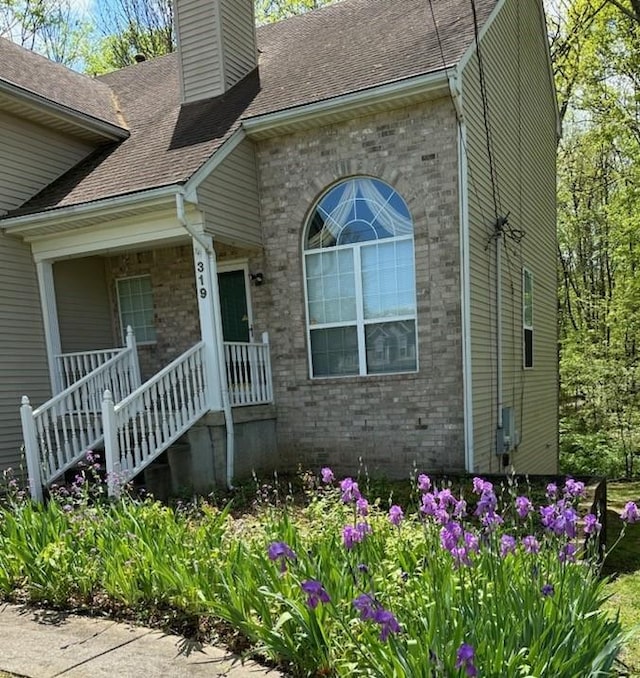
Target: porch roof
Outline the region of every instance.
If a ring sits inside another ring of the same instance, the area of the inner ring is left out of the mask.
[[[103,96],[106,87],[117,98],[130,138],[103,146],[17,210],[8,213],[4,218],[47,212],[98,201],[172,185],[183,185],[245,122],[280,111],[297,111],[302,107],[439,71],[456,64],[474,40],[474,23],[469,0],[451,0],[433,3],[435,26],[429,4],[421,0],[345,0],[319,10],[258,29],[259,67],[221,97],[181,105],[177,55],[173,54],[137,64],[90,81],[86,96],[93,97],[94,88]],[[483,26],[498,0],[476,0],[478,23]]]

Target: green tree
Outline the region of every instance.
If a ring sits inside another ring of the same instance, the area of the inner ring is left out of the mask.
[[[560,35],[559,45],[572,40],[580,46],[562,49],[555,67],[565,119],[565,131],[558,161],[559,302],[561,351],[560,357],[563,434],[562,445],[570,462],[579,453],[590,466],[581,470],[602,471],[603,454],[593,455],[589,451],[606,448],[611,452],[606,461],[606,470],[633,475],[640,444],[640,375],[639,371],[640,283],[636,275],[640,261],[637,245],[640,208],[640,165],[637,160],[640,155],[640,23],[634,11],[621,11],[620,2],[608,2],[597,6],[582,0],[577,0],[568,7],[565,27],[588,15],[579,38]]]
[[[10,39],[28,49],[34,50],[55,61],[70,66],[76,66],[87,48],[90,26],[69,0],[0,0],[0,36]]]

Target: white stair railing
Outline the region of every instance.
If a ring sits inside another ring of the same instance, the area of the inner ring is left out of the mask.
[[[103,437],[103,426],[101,414],[101,403],[103,391],[108,390],[120,401],[140,386],[140,377],[135,340],[132,335],[127,347],[35,410],[31,406],[27,395],[22,398],[21,417],[32,498],[42,500],[42,488],[48,486],[83,457],[89,449],[100,443]]]
[[[209,410],[205,379],[205,362],[204,342],[200,342],[180,356],[160,372],[123,400],[115,405],[113,394],[108,390],[103,394],[102,409],[106,469],[110,495],[117,494],[120,486],[135,476],[182,435]]]
[[[55,357],[61,388],[62,391],[93,371],[121,352],[123,348],[119,347],[117,348],[100,350],[88,352],[81,352],[61,354]]]
[[[271,368],[268,335],[265,331],[262,336],[262,343],[231,342],[224,342],[226,375],[230,402],[232,406],[250,405],[270,403],[273,398]]]

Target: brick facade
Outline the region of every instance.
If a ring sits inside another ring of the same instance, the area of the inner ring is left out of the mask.
[[[433,471],[464,470],[464,444],[462,390],[456,128],[451,101],[445,99],[257,143],[257,151],[264,244],[264,252],[249,252],[218,243],[216,247],[218,262],[247,259],[251,271],[264,273],[264,284],[250,289],[256,338],[264,331],[269,331],[277,418],[278,458],[273,460],[274,467],[294,469],[300,464],[313,469],[328,463],[341,472],[355,472],[361,462],[373,473],[404,477],[413,467]],[[415,374],[319,379],[309,378],[302,258],[302,239],[306,216],[323,190],[338,179],[360,174],[378,177],[392,185],[404,198],[414,219],[415,239],[419,371]],[[107,263],[108,282],[113,298],[114,325],[119,326],[115,280],[120,277],[147,274],[151,276],[158,341],[155,345],[139,347],[143,377],[148,378],[200,338],[191,246],[187,245],[110,257]]]
[[[357,470],[360,458],[371,473],[383,473],[388,476],[406,476],[412,467],[431,470],[464,470],[463,393],[462,388],[456,128],[451,101],[441,100],[260,142],[257,147],[263,227],[265,284],[253,291],[255,324],[270,331],[280,465],[294,467],[299,463],[312,468],[328,463],[343,472]],[[358,173],[378,177],[392,185],[406,200],[414,220],[418,316],[418,373],[402,375],[309,379],[302,258],[302,237],[306,215],[325,188],[337,180]]]
[[[138,349],[142,378],[148,379],[187,349],[200,340],[200,328],[192,249],[191,244],[124,254],[107,258],[106,268],[107,282],[110,294],[115,337],[122,337],[117,299],[116,281],[120,278],[144,275],[149,275],[151,279],[157,340],[155,344],[139,345]],[[216,252],[219,263],[230,260],[248,260],[252,270],[263,270],[262,256],[225,245],[215,245]]]
[[[180,246],[125,254],[108,258],[106,267],[107,281],[113,301],[112,308],[117,336],[121,336],[121,331],[117,300],[116,279],[141,275],[150,275],[153,294],[154,312],[157,340],[156,344],[140,345],[138,351],[143,381],[150,377],[199,340],[200,330],[193,264],[193,253],[190,245]]]

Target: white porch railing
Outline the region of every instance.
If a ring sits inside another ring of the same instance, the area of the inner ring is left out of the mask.
[[[226,376],[230,402],[231,406],[236,406],[262,404],[271,402],[273,398],[268,334],[264,332],[262,336],[262,343],[224,342]]]
[[[105,457],[110,493],[117,494],[119,486],[130,480],[182,435],[208,411],[208,401],[206,392],[204,342],[199,342],[118,404],[114,404],[113,394],[108,390],[104,394],[102,405]]]
[[[120,400],[140,386],[140,376],[135,341],[132,332],[128,338],[128,345],[111,358],[35,410],[31,406],[27,396],[22,397],[21,417],[32,498],[42,500],[42,486],[47,486],[80,460],[88,451],[103,439],[103,424],[101,414],[101,403],[103,391],[108,390]]]
[[[56,363],[59,380],[60,390],[64,390],[119,354],[124,349],[120,348],[115,348],[86,352],[66,353],[55,356]]]

